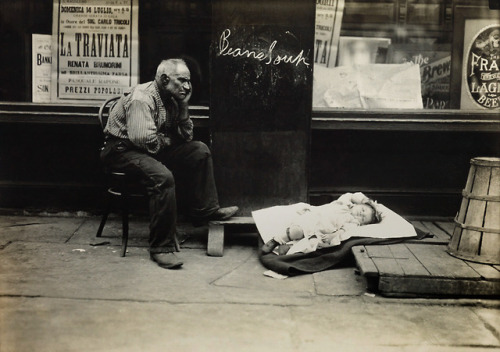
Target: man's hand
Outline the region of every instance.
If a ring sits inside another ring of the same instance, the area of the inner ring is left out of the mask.
[[[185,82],[189,85],[189,89],[185,89],[186,93],[185,97],[181,99],[178,100],[179,105],[186,107],[187,106],[192,94],[192,87],[191,82]]]
[[[172,140],[171,138],[166,136],[162,133],[158,133],[158,138],[162,139],[161,140],[161,144],[165,146],[171,146],[172,144]]]
[[[172,139],[170,137],[166,137],[166,135],[164,138],[164,142],[166,146],[171,146],[172,144]]]

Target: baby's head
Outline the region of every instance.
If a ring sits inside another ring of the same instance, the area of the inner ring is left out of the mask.
[[[366,203],[358,204],[354,204],[351,209],[351,214],[359,221],[360,225],[364,225],[376,223],[380,222],[380,215],[377,211],[375,207],[370,201]]]

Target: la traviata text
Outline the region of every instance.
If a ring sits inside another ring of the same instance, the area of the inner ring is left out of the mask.
[[[73,37],[69,40],[65,37],[65,32],[60,32],[60,56],[75,57],[84,57],[129,58],[129,48],[128,35],[126,34],[90,33],[74,33]]]

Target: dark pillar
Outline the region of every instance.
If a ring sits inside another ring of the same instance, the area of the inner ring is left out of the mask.
[[[250,211],[267,206],[307,201],[307,183],[312,97],[313,45],[314,38],[315,0],[286,1],[252,0],[245,1],[233,0],[214,0],[213,5],[211,62],[211,99],[210,114],[212,138],[212,146],[221,205],[238,204],[243,210],[243,214],[248,215]]]

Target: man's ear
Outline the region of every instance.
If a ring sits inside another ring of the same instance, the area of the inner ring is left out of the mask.
[[[162,78],[162,82],[165,84],[168,84],[169,80],[170,81],[169,77],[165,74],[164,74],[160,77]]]

